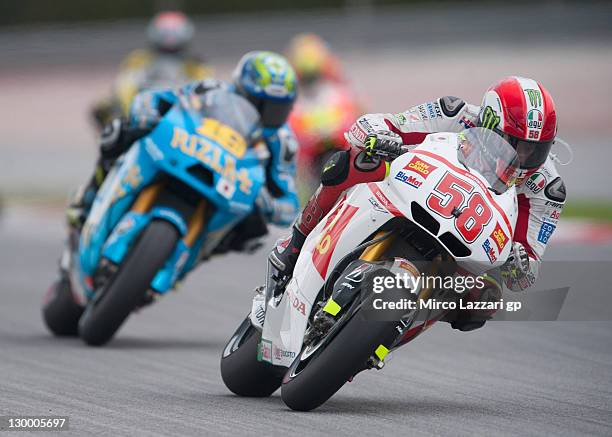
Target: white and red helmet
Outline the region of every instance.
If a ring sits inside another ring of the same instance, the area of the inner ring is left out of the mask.
[[[547,158],[556,135],[557,129],[557,119],[554,101],[547,90],[535,80],[516,76],[512,76],[500,80],[489,88],[484,96],[479,117],[478,126],[494,130],[511,144],[517,152],[520,163],[520,169],[528,173],[537,169],[543,165]]]
[[[157,14],[151,21],[148,27],[147,32],[150,43],[158,50],[166,52],[177,52],[182,50],[189,44],[193,37],[194,33],[194,27],[192,23],[184,13],[177,11],[165,11]]]

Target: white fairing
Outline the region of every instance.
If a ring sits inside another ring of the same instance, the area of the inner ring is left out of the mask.
[[[509,255],[517,214],[516,193],[513,187],[500,196],[487,189],[487,182],[474,171],[468,172],[457,158],[458,134],[450,133],[430,134],[420,146],[396,159],[391,166],[389,176],[382,182],[357,185],[350,190],[308,236],[296,265],[294,276],[277,306],[272,302],[268,303],[262,336],[262,358],[276,365],[289,366],[301,349],[308,318],[318,294],[326,279],[338,262],[391,218],[402,215],[417,224],[411,213],[411,202],[416,202],[431,214],[441,225],[437,236],[450,232],[471,250],[471,256],[456,258],[459,267],[477,275],[503,264]],[[491,212],[491,218],[477,227],[481,230],[471,243],[465,240],[456,226],[457,217],[445,218],[428,206],[428,199],[434,191],[444,205],[451,199],[435,189],[447,173],[464,181],[464,186],[473,188],[464,191],[464,201],[459,210],[466,208],[471,197],[477,192]]]

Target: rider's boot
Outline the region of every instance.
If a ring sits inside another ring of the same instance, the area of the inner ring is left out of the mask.
[[[98,190],[106,175],[106,172],[101,164],[97,164],[94,174],[86,185],[79,187],[70,200],[66,212],[66,216],[68,224],[71,228],[80,231],[85,221],[90,210]]]
[[[86,185],[77,191],[71,200],[67,209],[66,214],[69,226],[79,231],[84,223],[98,191],[110,169],[118,157],[128,149],[131,144],[151,131],[151,127],[144,129],[132,127],[128,126],[123,120],[117,118],[106,124],[101,134],[99,147],[100,155],[97,161],[94,174]]]
[[[269,261],[283,277],[291,276],[301,250],[306,238],[327,212],[319,206],[319,199],[323,186],[319,188],[310,199],[295,223],[292,229],[291,235],[285,238],[278,240],[275,247],[269,256]]]
[[[282,277],[291,276],[306,237],[297,227],[297,225],[294,225],[290,236],[278,240],[275,247],[268,257],[270,263],[275,267]]]

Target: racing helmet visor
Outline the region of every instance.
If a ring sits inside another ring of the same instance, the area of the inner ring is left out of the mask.
[[[282,101],[262,98],[257,106],[261,116],[262,126],[270,128],[277,128],[281,126],[286,122],[293,107],[293,101]]]
[[[494,130],[507,141],[516,151],[519,158],[520,168],[526,170],[538,168],[544,164],[549,154],[554,141],[530,141],[517,138],[505,133],[498,129]]]

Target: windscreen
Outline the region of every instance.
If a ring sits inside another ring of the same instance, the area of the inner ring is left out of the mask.
[[[230,127],[247,140],[251,139],[252,136],[259,126],[259,114],[253,105],[246,99],[228,90],[220,89],[215,89],[200,95],[196,94],[190,95],[189,100],[190,109],[197,111],[202,117],[209,119],[213,119],[225,125]]]
[[[518,173],[519,163],[517,154],[513,147],[504,139],[492,130],[476,127],[465,130],[459,134],[459,143],[458,156],[460,161],[467,167],[480,173],[486,180],[493,191],[499,194],[503,193],[514,184]]]

